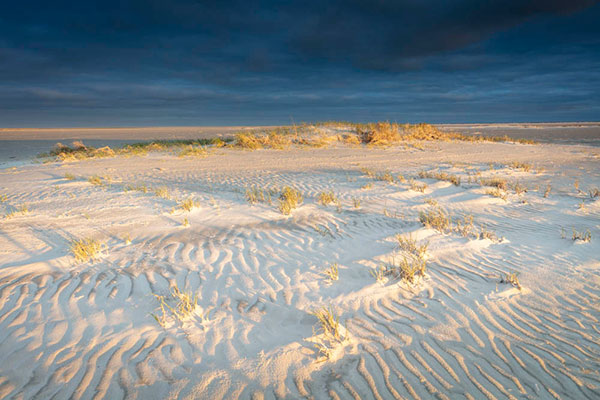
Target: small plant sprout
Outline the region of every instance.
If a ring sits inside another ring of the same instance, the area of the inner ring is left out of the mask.
[[[179,203],[179,208],[183,210],[184,211],[188,212],[197,207],[199,207],[199,203],[192,198],[194,197],[190,197],[186,199]]]
[[[578,205],[578,209],[580,210],[584,210],[585,208],[585,203],[583,199],[582,199],[580,203]]]
[[[545,190],[543,198],[548,198],[550,194],[551,190],[551,186],[552,185],[548,184]]]
[[[503,283],[510,284],[515,287],[519,290],[523,289],[522,288],[519,281],[518,277],[519,273],[517,272],[510,272],[512,273],[503,274],[505,275],[501,277],[500,283]]]
[[[339,277],[339,268],[337,263],[334,263],[324,270],[324,274],[332,281],[337,281]]]
[[[71,241],[70,249],[77,261],[82,262],[92,261],[100,258],[101,255],[105,248],[103,244],[96,240],[89,238],[83,238],[85,239],[75,240]]]
[[[65,173],[65,179],[68,179],[66,180],[72,181],[76,179],[76,176],[70,173]]]
[[[323,205],[323,206],[327,206],[329,204],[338,202],[337,201],[337,199],[333,191],[328,191],[330,192],[323,192],[319,193],[318,198],[319,203]]]
[[[372,183],[368,183],[362,186],[361,187],[362,190],[368,190],[373,188],[373,184]]]
[[[7,195],[5,194],[1,194],[0,197],[0,203],[3,203],[7,201],[8,199]]]
[[[360,208],[361,204],[361,202],[360,198],[354,197],[352,199],[353,203],[353,207],[356,209]]]
[[[127,234],[123,236],[123,240],[126,245],[130,245],[132,242],[131,237],[129,233],[127,233]]]
[[[190,225],[189,221],[187,217],[185,217],[182,223],[182,226],[187,227]]]
[[[579,192],[579,181],[577,178],[574,182],[574,187],[577,192]]]

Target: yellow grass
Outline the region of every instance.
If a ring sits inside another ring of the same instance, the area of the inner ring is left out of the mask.
[[[94,239],[88,238],[83,239],[75,240],[71,242],[70,249],[77,261],[82,262],[92,261],[98,259],[101,255],[104,249],[104,245],[98,241]]]

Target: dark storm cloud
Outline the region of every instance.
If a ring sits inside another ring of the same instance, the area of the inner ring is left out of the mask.
[[[5,6],[0,18],[0,126],[63,125],[286,123],[290,117],[306,120],[326,118],[461,121],[491,120],[590,119],[599,112],[600,71],[600,31],[596,22],[600,17],[600,8],[595,1],[401,1],[353,0],[349,1],[257,1],[21,2]]]

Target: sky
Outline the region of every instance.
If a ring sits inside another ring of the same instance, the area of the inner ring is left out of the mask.
[[[580,0],[428,0],[180,1],[55,1],[4,2],[0,16],[0,127],[153,126],[267,125],[330,120],[453,123],[600,121],[600,1]]]

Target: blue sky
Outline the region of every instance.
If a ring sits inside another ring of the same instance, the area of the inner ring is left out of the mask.
[[[4,5],[0,18],[0,127],[136,126],[157,125],[254,125],[326,120],[426,122],[600,121],[600,9],[599,1],[482,1],[384,0],[314,1],[175,1],[91,2],[16,2]]]

